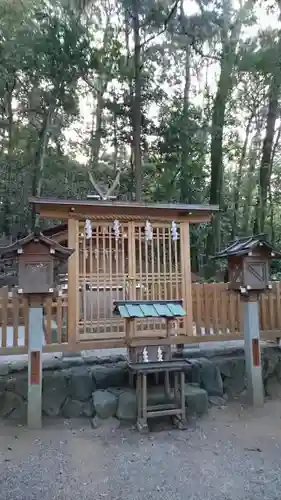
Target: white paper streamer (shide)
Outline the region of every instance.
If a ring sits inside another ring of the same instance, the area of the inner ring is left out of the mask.
[[[174,240],[175,242],[178,238],[178,234],[177,225],[175,221],[172,221],[171,230],[173,242]]]
[[[153,231],[151,223],[147,220],[145,226],[145,237],[146,241],[151,241],[153,238]]]
[[[91,239],[92,237],[92,224],[90,219],[86,219],[85,224],[85,229],[86,237],[87,239]]]
[[[120,222],[116,219],[115,221],[114,219],[113,226],[115,236],[115,239],[118,240],[120,236]]]

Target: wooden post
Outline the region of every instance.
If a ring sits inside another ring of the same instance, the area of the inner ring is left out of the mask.
[[[128,271],[129,277],[128,275],[129,283],[129,300],[136,300],[136,269],[135,234],[135,227],[133,222],[129,222],[128,225]]]
[[[184,305],[184,308],[188,315],[184,319],[184,323],[185,335],[193,335],[193,322],[192,299],[192,293],[191,272],[190,249],[190,234],[189,221],[181,222],[180,229],[181,257],[182,286],[182,297]]]
[[[76,251],[68,258],[68,343],[73,346],[74,351],[75,349],[75,345],[77,341],[77,337],[79,336],[78,326],[79,318],[79,247],[79,221],[74,219],[68,219],[68,246]]]
[[[28,394],[27,417],[27,423],[29,428],[34,429],[38,429],[42,427],[42,343],[44,334],[43,327],[43,307],[42,302],[38,299],[30,301],[29,308],[29,320],[28,343]]]
[[[135,236],[135,227],[134,222],[129,222],[128,225],[128,282],[129,280],[128,286],[128,290],[129,300],[136,300],[136,269]],[[128,332],[126,332],[126,337],[131,339],[136,336],[136,330],[137,332],[136,324],[136,320],[131,320],[133,321],[128,322]]]
[[[263,406],[264,402],[264,392],[262,374],[262,369],[260,347],[259,318],[259,309],[258,294],[251,294],[247,297],[243,297],[244,315],[244,329],[245,351],[247,386],[247,390],[250,403],[257,407]]]

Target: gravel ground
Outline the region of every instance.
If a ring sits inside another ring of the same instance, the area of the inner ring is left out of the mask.
[[[212,409],[206,418],[198,420],[191,420],[186,431],[172,430],[168,427],[160,429],[158,425],[145,437],[129,428],[119,427],[117,420],[107,421],[98,429],[92,430],[88,421],[46,420],[42,431],[31,431],[11,423],[0,423],[0,500],[99,500],[202,500],[206,499],[219,500],[276,500],[281,498],[281,402],[269,401],[262,410],[243,409],[237,402],[225,408]]]

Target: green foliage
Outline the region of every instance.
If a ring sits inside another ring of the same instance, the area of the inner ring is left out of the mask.
[[[215,233],[221,247],[236,235],[252,233],[257,219],[260,190],[260,167],[272,102],[272,80],[277,94],[277,115],[273,140],[271,144],[267,204],[265,211],[265,229],[277,244],[281,244],[281,154],[279,142],[280,102],[278,69],[280,65],[280,25],[263,25],[263,20],[256,18],[256,2],[248,0],[242,2],[202,0],[196,3],[198,8],[189,13],[185,2],[149,0],[99,0],[84,1],[0,0],[0,200],[1,206],[0,233],[12,234],[29,229],[34,222],[27,199],[32,193],[53,197],[83,197],[94,191],[88,180],[88,169],[101,184],[110,185],[121,169],[120,185],[116,193],[122,199],[133,199],[136,188],[136,173],[135,141],[139,140],[141,152],[142,194],[144,201],[206,203],[210,198],[210,184],[220,168],[219,181],[213,191],[218,192],[222,211],[219,224],[194,226],[191,231],[192,267],[195,272],[210,264],[207,241]],[[139,138],[135,133],[135,119],[139,112],[141,124]],[[279,15],[278,4],[270,2],[271,15]],[[140,89],[140,100],[136,100],[136,82]],[[267,15],[267,6],[261,5],[263,16]],[[139,51],[139,61],[136,67],[136,56]]]
[[[176,98],[168,109],[165,109],[160,121],[158,141],[155,153],[155,161],[157,172],[157,183],[155,187],[154,197],[157,199],[183,202],[190,203],[199,203],[204,201],[206,168],[205,163],[206,153],[205,132],[203,126],[200,122],[200,112],[190,104],[188,111],[180,108],[180,99]],[[184,165],[183,162],[183,148],[187,153]]]

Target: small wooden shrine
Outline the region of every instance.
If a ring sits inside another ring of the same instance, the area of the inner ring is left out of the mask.
[[[227,259],[228,263],[229,284],[229,288],[236,291],[240,291],[240,293],[248,293],[251,291],[258,292],[271,288],[271,284],[269,280],[270,274],[269,266],[272,259],[280,259],[281,255],[280,251],[274,248],[268,241],[266,235],[262,234],[251,237],[246,237],[237,239],[216,255],[216,258],[222,258]]]
[[[46,294],[53,293],[56,279],[55,275],[56,267],[60,262],[66,261],[74,251],[65,247],[43,235],[39,230],[22,239],[18,240],[7,246],[0,248],[0,258],[2,262],[7,261],[14,261],[18,269],[18,293],[27,294]]]
[[[210,221],[213,213],[219,210],[217,206],[130,203],[126,202],[82,200],[59,200],[32,198],[31,201],[42,218],[67,222],[68,231],[67,245],[75,250],[68,262],[68,328],[69,336],[75,343],[82,342],[86,347],[111,347],[125,345],[125,320],[113,314],[113,301],[124,300],[183,300],[183,308],[188,314],[174,322],[173,328],[178,338],[178,343],[184,343],[184,337],[192,334],[192,307],[190,253],[190,225]],[[161,336],[166,334],[165,321],[161,318],[152,319],[141,318],[136,322],[135,337]]]
[[[270,274],[269,269],[269,265],[272,259],[281,259],[281,253],[268,242],[266,235],[262,234],[256,236],[237,239],[226,248],[217,254],[216,258],[224,258],[228,260],[229,280],[229,288],[234,291],[240,294],[243,302],[243,328],[246,369],[247,391],[249,400],[255,407],[263,406],[264,402],[264,387],[262,373],[262,368],[260,342],[259,297],[261,292],[272,288],[269,278]]]
[[[0,258],[4,261],[8,259],[14,261],[18,268],[18,287],[17,292],[26,296],[28,300],[28,324],[27,329],[28,365],[27,423],[30,428],[41,428],[42,424],[42,349],[44,333],[43,330],[43,306],[45,298],[54,294],[55,290],[55,269],[57,262],[66,261],[74,251],[62,246],[41,234],[38,230],[24,238],[16,241],[8,246],[0,248]]]

